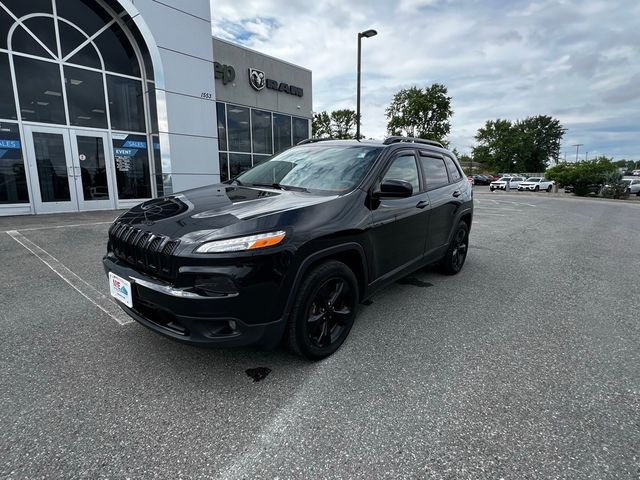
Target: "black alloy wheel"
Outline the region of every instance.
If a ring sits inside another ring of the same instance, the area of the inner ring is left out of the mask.
[[[319,360],[335,352],[345,340],[354,322],[358,300],[358,287],[356,278],[352,271],[343,263],[336,261],[329,261],[313,269],[304,279],[297,294],[288,324],[287,340],[290,347],[293,351],[311,360]]]
[[[536,185],[535,188],[535,192],[538,192],[540,190],[539,185]]]
[[[465,262],[468,251],[469,230],[466,222],[460,222],[457,227],[445,256],[440,263],[442,273],[449,275],[457,274],[462,268]]]

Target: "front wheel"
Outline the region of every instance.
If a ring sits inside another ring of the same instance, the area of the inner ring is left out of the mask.
[[[296,353],[312,360],[319,360],[332,354],[342,345],[354,323],[358,301],[358,285],[354,273],[343,263],[332,260],[319,265],[306,275],[297,293],[287,326],[287,339],[289,347]]]
[[[460,222],[455,231],[445,257],[440,261],[440,270],[447,275],[456,275],[462,268],[466,259],[468,250],[469,228],[465,222]]]
[[[494,187],[490,187],[490,191],[492,192],[496,189]]]
[[[535,192],[538,192],[540,189],[538,185],[536,185],[535,188]]]
[[[553,186],[549,185],[546,190],[549,194],[552,190],[552,187]]]

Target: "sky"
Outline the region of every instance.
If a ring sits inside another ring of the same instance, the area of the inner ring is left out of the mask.
[[[434,83],[447,85],[454,112],[449,142],[462,153],[470,153],[476,132],[487,120],[500,118],[515,120],[537,115],[552,115],[567,128],[560,155],[575,160],[576,144],[580,143],[580,159],[604,154],[617,160],[624,158],[640,160],[640,2],[636,0],[539,0],[305,0],[212,0],[212,34],[313,70],[313,112],[346,108],[356,109],[357,32],[373,28],[379,35],[362,41],[362,132],[366,137],[384,138],[386,131],[385,109],[397,91],[414,85],[423,88]]]

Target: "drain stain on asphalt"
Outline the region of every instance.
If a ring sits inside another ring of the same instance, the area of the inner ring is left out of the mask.
[[[256,368],[252,368],[245,370],[246,375],[253,379],[254,383],[262,380],[268,376],[272,371],[270,368],[264,367],[258,367]]]
[[[419,287],[424,288],[431,287],[434,285],[431,283],[422,281],[414,277],[410,277],[408,278],[404,278],[400,280],[397,281],[398,284],[405,285],[410,285]]]

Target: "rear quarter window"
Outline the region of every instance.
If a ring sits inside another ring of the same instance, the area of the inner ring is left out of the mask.
[[[462,178],[462,174],[453,160],[449,157],[445,157],[444,159],[446,166],[451,182],[459,182]]]

